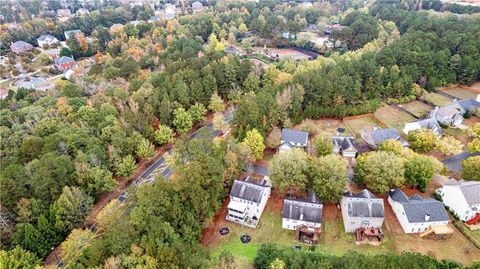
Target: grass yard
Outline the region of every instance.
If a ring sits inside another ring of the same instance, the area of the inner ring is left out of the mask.
[[[415,100],[414,101],[407,103],[398,105],[401,107],[415,115],[420,118],[422,118],[429,113],[432,109],[432,107],[431,106],[419,101]]]
[[[386,105],[384,105],[376,111],[373,115],[380,121],[387,126],[391,128],[402,129],[404,126],[406,122],[412,122],[418,120],[412,116],[411,115],[400,110],[392,106]]]
[[[480,229],[478,229],[474,231],[469,228],[468,228],[466,224],[460,221],[456,221],[455,224],[456,227],[464,234],[465,234],[479,246],[480,246]]]
[[[337,133],[337,128],[342,128],[346,129],[343,135],[352,135],[345,124],[342,120],[336,119],[324,118],[326,119],[319,119],[315,120],[309,119],[304,120],[303,122],[295,126],[294,125],[294,129],[309,132],[311,140],[314,141],[314,138],[320,135],[325,135],[332,136]]]
[[[441,95],[437,93],[429,92],[431,93],[426,93],[424,97],[425,100],[437,106],[443,106],[452,101],[454,101],[445,96]]]
[[[451,86],[449,87],[441,88],[440,90],[450,95],[454,96],[459,99],[475,99],[477,95],[477,94],[473,92],[466,89],[464,89],[458,86]]]
[[[349,119],[344,119],[345,124],[348,125],[352,132],[358,137],[360,137],[360,133],[362,129],[371,129],[374,127],[380,127],[370,116],[366,116],[364,117],[355,118]]]

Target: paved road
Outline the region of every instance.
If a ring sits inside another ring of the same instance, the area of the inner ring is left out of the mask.
[[[446,166],[449,171],[460,172],[464,169],[463,168],[461,164],[461,161],[466,159],[471,156],[480,156],[480,152],[475,153],[471,153],[467,151],[461,153],[460,154],[454,155],[442,161],[442,163]]]

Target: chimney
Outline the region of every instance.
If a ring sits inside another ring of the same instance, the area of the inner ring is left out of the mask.
[[[476,101],[479,102],[480,102],[480,94],[477,94]]]
[[[300,221],[303,221],[303,215],[304,217],[303,210],[304,209],[301,209],[300,214]]]
[[[430,218],[430,214],[428,212],[425,216],[425,221],[428,222]]]

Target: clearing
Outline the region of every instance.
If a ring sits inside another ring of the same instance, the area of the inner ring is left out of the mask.
[[[427,114],[432,110],[431,106],[420,101],[415,100],[413,101],[408,103],[400,104],[398,105],[416,116],[419,118],[423,118],[429,115]]]
[[[351,117],[352,118],[346,118],[343,120],[344,122],[354,134],[358,137],[360,137],[360,133],[362,129],[371,129],[374,127],[381,127],[375,121],[370,114],[367,114],[367,115]]]
[[[294,125],[294,129],[309,132],[311,140],[314,141],[314,138],[319,135],[325,135],[332,136],[337,134],[337,128],[342,128],[346,130],[342,135],[346,136],[349,135],[353,135],[349,131],[346,125],[342,120],[330,118],[323,118],[314,120],[310,119],[306,119],[301,123],[295,126]]]
[[[441,91],[446,93],[459,99],[475,99],[478,93],[473,92],[476,90],[472,89],[470,91],[467,87],[456,85],[452,85],[454,86],[445,87],[438,89]],[[479,92],[480,94],[480,89]]]
[[[424,100],[425,100],[437,106],[443,106],[453,101],[453,100],[443,95],[437,93],[429,92],[431,93],[426,93],[424,96]]]
[[[417,120],[417,119],[410,115],[392,106],[386,105],[385,105],[380,108],[373,114],[375,118],[376,118],[387,126],[391,128],[402,129],[404,126],[406,122],[412,122]]]

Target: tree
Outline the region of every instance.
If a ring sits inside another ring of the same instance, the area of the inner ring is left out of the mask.
[[[84,221],[90,210],[93,200],[92,198],[85,194],[82,190],[77,187],[71,187],[65,186],[62,193],[53,205],[56,215],[56,225],[59,229],[66,230],[64,231],[70,230],[79,225]]]
[[[380,145],[379,150],[392,153],[397,155],[401,155],[404,149],[404,148],[401,142],[395,139],[387,139]]]
[[[220,112],[215,112],[213,118],[213,124],[215,129],[218,130],[222,131],[222,133],[226,132],[228,127],[229,127],[227,123],[225,122],[223,114]]]
[[[458,140],[451,136],[444,136],[436,142],[436,147],[435,145],[436,150],[437,150],[445,155],[451,155],[460,153],[462,150],[462,143]]]
[[[402,158],[395,155],[395,154],[388,152],[380,151],[378,152],[371,152],[360,155],[357,159],[357,163],[355,167],[355,179],[358,183],[362,183],[375,192],[386,192],[393,187],[398,187],[402,185],[404,181],[404,175],[405,171]]]
[[[182,107],[175,109],[174,113],[173,111],[174,116],[173,123],[177,131],[182,134],[187,132],[192,128],[193,122],[191,115]]]
[[[325,202],[338,202],[347,184],[347,165],[345,160],[336,155],[327,155],[321,157],[314,161],[312,168],[311,167],[312,173],[313,189],[318,196]]]
[[[214,268],[219,269],[234,269],[236,268],[235,263],[235,258],[230,251],[224,249],[220,254],[217,262]]]
[[[286,268],[285,264],[286,263],[278,258],[277,258],[270,264],[269,268],[272,269],[284,269]]]
[[[116,168],[116,174],[120,176],[125,178],[129,178],[132,175],[136,168],[136,163],[134,157],[131,155],[127,155],[127,156],[123,158]]]
[[[472,140],[467,146],[468,150],[472,153],[480,152],[480,138],[476,138]]]
[[[462,168],[463,166],[462,177],[463,179],[468,180],[480,181],[480,156],[472,156],[462,161]]]
[[[193,122],[199,122],[203,120],[206,112],[206,110],[203,104],[199,103],[195,103],[193,106],[192,105],[188,111],[188,112],[191,116]]]
[[[143,159],[149,159],[154,155],[155,149],[154,151],[154,146],[148,139],[144,138],[142,138],[138,144],[137,147],[136,152],[137,156]]]
[[[405,176],[406,182],[414,186],[418,185],[419,189],[423,192],[425,191],[426,187],[431,181],[434,174],[434,167],[432,161],[427,157],[419,155],[415,155],[408,159],[405,163]]]
[[[289,151],[281,154],[275,154],[272,160],[270,170],[270,177],[274,186],[278,188],[282,193],[292,195],[301,195],[305,192],[308,182],[307,176],[310,165],[308,159],[308,157],[304,151],[300,149],[293,149]]]
[[[222,99],[218,94],[219,93],[215,92],[214,93],[211,97],[208,108],[212,111],[215,112],[220,112],[224,110],[224,103]]]
[[[333,153],[333,145],[332,138],[330,137],[324,136],[320,136],[315,140],[314,145],[315,143],[315,150],[318,156],[325,156]]]
[[[251,129],[253,130],[248,131],[245,138],[242,143],[247,146],[250,150],[250,151],[257,161],[263,157],[263,152],[265,148],[263,136],[255,129]]]
[[[0,250],[0,268],[11,269],[33,269],[40,265],[41,260],[34,254],[21,248],[18,244],[14,249],[8,250]]]
[[[96,219],[98,224],[100,228],[105,230],[110,228],[122,217],[123,209],[122,205],[118,199],[113,199],[115,200],[112,200],[97,214]]]
[[[87,246],[91,244],[91,242],[95,237],[94,233],[87,229],[75,229],[71,231],[71,232],[64,242],[60,246],[62,251],[61,256],[62,254],[62,260],[67,268],[69,268],[71,263],[74,263],[78,258],[82,252]]]
[[[281,129],[276,126],[274,126],[272,130],[268,136],[266,140],[266,145],[270,148],[276,148],[280,145],[281,139]]]
[[[437,139],[436,135],[429,129],[422,128],[422,129],[411,131],[408,134],[408,140],[412,149],[419,151],[426,152],[431,151],[435,147],[435,143]]]
[[[95,195],[98,194],[112,191],[116,187],[116,182],[113,178],[111,172],[103,168],[99,167],[90,167],[90,165],[82,162],[78,162],[76,166],[75,178],[78,185],[82,187],[83,190],[87,191],[87,193]]]
[[[157,143],[157,144],[161,145],[169,143],[173,141],[174,131],[169,127],[165,125],[159,125],[157,130],[155,132],[155,140]]]
[[[470,126],[467,130],[467,134],[471,137],[476,138],[480,138],[480,123],[475,123],[474,125]]]

